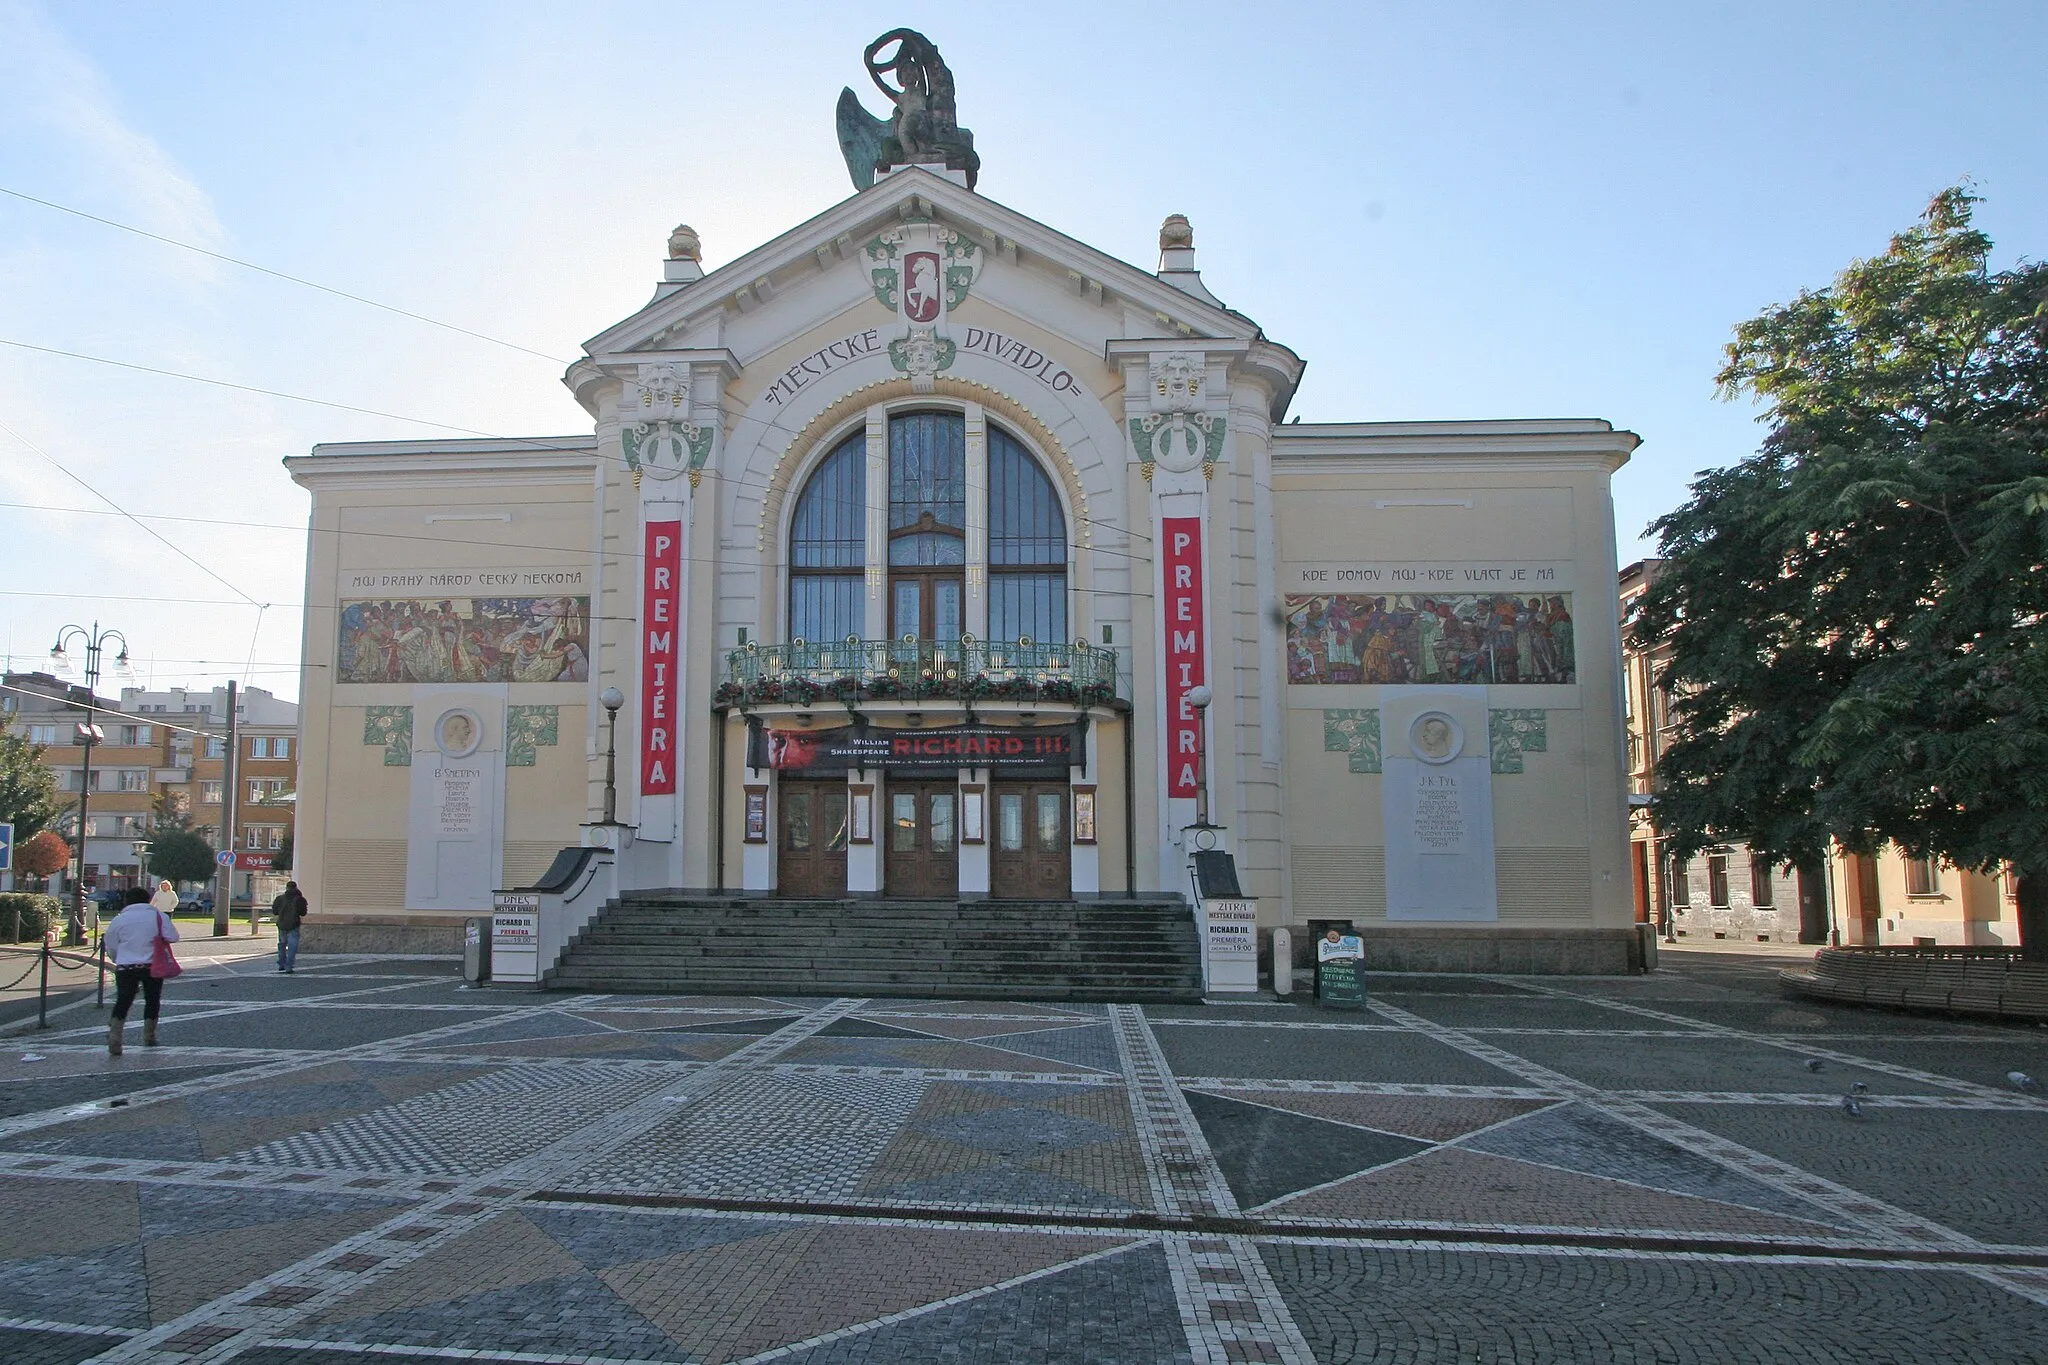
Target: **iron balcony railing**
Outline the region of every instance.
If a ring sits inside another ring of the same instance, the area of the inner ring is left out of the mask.
[[[1089,705],[1114,703],[1117,695],[1116,651],[1084,643],[998,642],[972,639],[936,641],[907,636],[899,640],[870,641],[853,638],[834,643],[812,643],[799,638],[783,644],[750,643],[728,653],[727,674],[714,699],[721,705],[784,702],[807,704],[818,700],[925,699],[1058,701]]]

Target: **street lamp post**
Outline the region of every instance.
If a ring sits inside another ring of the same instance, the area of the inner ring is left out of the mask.
[[[606,768],[602,812],[602,824],[609,826],[616,824],[616,722],[618,713],[624,702],[623,694],[615,687],[608,687],[600,694],[600,701],[606,710],[608,722]]]
[[[1186,701],[1195,708],[1199,717],[1197,724],[1197,758],[1196,823],[1189,828],[1204,831],[1212,831],[1220,827],[1211,825],[1209,817],[1209,796],[1206,766],[1207,730],[1206,713],[1213,700],[1213,691],[1205,684],[1199,684],[1187,690]]]
[[[70,668],[67,645],[75,640],[85,640],[85,720],[76,726],[82,749],[78,818],[78,845],[70,921],[67,927],[67,943],[75,947],[84,941],[86,926],[84,907],[84,871],[89,830],[90,762],[93,743],[104,736],[96,724],[96,688],[102,672],[102,651],[109,641],[118,641],[120,648],[115,663],[124,674],[128,671],[128,642],[119,630],[101,630],[96,621],[89,629],[73,624],[61,628],[50,654],[59,671]]]

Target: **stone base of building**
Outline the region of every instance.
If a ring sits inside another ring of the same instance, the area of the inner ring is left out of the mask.
[[[325,914],[315,911],[302,923],[300,953],[362,953],[461,957],[466,913],[428,912],[381,914],[353,913]]]
[[[1396,926],[1367,924],[1354,930],[1365,941],[1367,970],[1389,972],[1493,973],[1523,975],[1624,975],[1641,973],[1655,968],[1655,940],[1638,926],[1578,929],[1437,925]],[[1294,934],[1295,966],[1314,966],[1314,941],[1326,926],[1319,920]]]

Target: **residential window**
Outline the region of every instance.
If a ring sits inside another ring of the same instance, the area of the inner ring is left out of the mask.
[[[125,792],[138,792],[147,791],[149,787],[149,774],[147,770],[128,769],[118,772],[118,790]]]
[[[1709,905],[1718,908],[1726,908],[1730,905],[1727,870],[1727,856],[1721,853],[1711,853],[1707,859]]]
[[[118,727],[118,742],[125,746],[149,745],[152,741],[152,726],[145,724],[131,724]]]
[[[1940,894],[1940,878],[1938,861],[1933,858],[1907,858],[1906,863],[1907,892],[1913,896],[1935,896]]]
[[[215,736],[207,739],[206,756],[210,758],[225,758],[225,742],[223,738]]]
[[[245,830],[245,845],[250,850],[260,850],[262,846],[262,831],[255,827],[250,827]]]
[[[282,827],[268,827],[266,835],[266,846],[268,850],[276,851],[281,848],[283,832]]]
[[[222,780],[201,780],[201,804],[216,805],[221,804],[224,784]]]
[[[1750,862],[1751,897],[1753,906],[1757,908],[1772,908],[1774,904],[1773,866],[1768,858],[1752,854]]]
[[[33,724],[28,727],[28,736],[32,744],[52,746],[59,744],[59,726],[52,724]]]
[[[249,799],[253,802],[260,802],[264,796],[264,782],[259,779],[252,779],[249,784]]]
[[[1670,890],[1672,905],[1686,907],[1691,906],[1690,859],[1673,859]]]
[[[271,743],[272,757],[278,759],[288,759],[290,754],[291,741],[289,737],[273,737]]]
[[[251,738],[249,754],[253,758],[264,758],[269,756],[269,738],[260,736]]]

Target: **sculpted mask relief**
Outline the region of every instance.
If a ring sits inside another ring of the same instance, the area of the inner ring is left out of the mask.
[[[1153,357],[1148,368],[1150,415],[1129,420],[1132,442],[1149,480],[1154,464],[1179,474],[1202,468],[1205,472],[1220,460],[1226,417],[1202,411],[1202,394],[1205,387],[1204,359],[1199,353],[1171,352]]]

